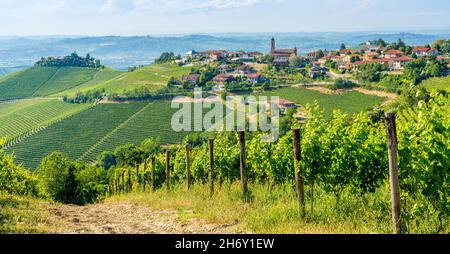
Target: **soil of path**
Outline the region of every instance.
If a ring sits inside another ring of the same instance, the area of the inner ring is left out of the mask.
[[[152,210],[142,204],[137,204],[125,202],[107,202],[105,203],[85,206],[63,205],[56,205],[50,208],[50,220],[55,224],[60,225],[55,233],[62,234],[223,234],[240,233],[235,230],[235,225],[221,225],[207,224],[203,221],[199,219],[186,219],[191,216],[182,216],[179,211],[169,210]],[[183,211],[184,214],[193,212],[190,211]]]

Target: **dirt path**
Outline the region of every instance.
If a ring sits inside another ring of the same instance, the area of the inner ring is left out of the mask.
[[[193,213],[189,211],[182,212],[171,210],[151,210],[144,205],[125,202],[110,202],[86,206],[60,205],[55,206],[50,209],[50,220],[54,223],[60,225],[59,229],[55,233],[84,234],[88,233],[101,234],[170,234],[175,233],[188,234],[195,233],[211,234],[225,233],[223,234],[237,232],[233,230],[234,225],[217,225],[205,224],[202,220],[196,219],[187,219],[180,214]]]

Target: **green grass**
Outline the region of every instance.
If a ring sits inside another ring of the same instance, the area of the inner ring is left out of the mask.
[[[360,112],[371,108],[382,103],[385,99],[377,96],[367,95],[354,91],[346,92],[342,94],[326,94],[304,88],[300,88],[288,87],[264,93],[262,95],[274,96],[278,96],[282,99],[290,100],[300,105],[305,106],[308,104],[313,104],[316,100],[325,111],[325,115],[329,117],[334,110],[340,110],[345,113],[351,114]]]
[[[39,89],[56,74],[59,68],[32,67],[22,71],[16,72],[7,76],[0,78],[0,100],[7,100],[23,98],[32,96]]]
[[[368,234],[375,233],[390,234],[392,230],[391,221],[389,187],[388,182],[374,193],[363,196],[344,190],[337,204],[335,194],[329,194],[316,187],[314,191],[314,207],[312,213],[310,189],[306,187],[306,215],[303,219],[299,215],[298,204],[294,189],[291,185],[277,186],[270,192],[267,185],[250,183],[251,198],[249,202],[243,200],[239,183],[233,184],[225,184],[221,187],[216,186],[214,196],[210,198],[208,185],[195,184],[190,191],[186,191],[186,184],[178,184],[172,187],[168,194],[163,187],[154,193],[137,191],[135,193],[111,197],[105,202],[130,202],[138,204],[145,204],[150,208],[155,210],[164,209],[174,210],[184,217],[201,219],[210,224],[231,225],[232,231],[266,234],[302,234],[307,233],[330,234]],[[412,223],[409,227],[409,233],[437,233],[437,216],[431,215],[426,218],[417,218],[421,223]],[[441,233],[450,232],[450,222],[448,218],[444,223],[444,229]]]
[[[145,87],[153,91],[160,89],[166,86],[170,78],[173,77],[177,78],[189,73],[192,67],[180,67],[169,64],[161,64],[157,65],[155,64],[141,68],[133,72],[124,73],[111,79],[111,80],[102,82],[88,86],[84,86],[80,91],[84,91],[98,89],[105,89],[106,92],[111,93],[121,93],[126,90],[130,90],[136,88]]]
[[[6,140],[10,140],[30,131],[35,130],[41,127],[44,127],[63,118],[77,113],[90,106],[89,104],[69,104],[57,99],[28,99],[0,104],[0,137],[6,138]]]
[[[33,95],[36,96],[44,96],[55,93],[63,91],[77,86],[87,82],[93,79],[94,75],[98,72],[98,70],[89,68],[69,67],[65,67],[58,70],[54,77],[47,82],[36,91]]]
[[[93,79],[98,70],[89,68],[67,67],[62,68],[52,67],[32,67],[25,70],[11,74],[7,76],[0,78],[0,100],[7,100],[24,98],[45,96],[76,87]]]
[[[0,234],[31,234],[42,233],[55,232],[59,225],[56,225],[49,220],[49,214],[48,210],[50,206],[49,202],[42,200],[26,197],[19,197],[0,193]]]
[[[438,78],[431,78],[426,80],[422,82],[422,85],[426,87],[427,89],[431,91],[434,90],[443,90],[449,92],[450,92],[450,76],[446,76],[448,77]]]
[[[115,78],[125,73],[126,72],[110,69],[106,69],[100,71],[96,73],[93,79],[87,82],[75,87],[59,93],[53,94],[51,95],[54,96],[67,96],[71,97],[75,96],[77,92],[82,91],[86,91],[91,89]]]
[[[8,152],[14,153],[18,163],[23,163],[27,168],[35,169],[43,158],[54,151],[59,151],[68,155],[71,159],[75,160],[94,161],[102,151],[113,150],[117,147],[128,143],[132,143],[138,145],[145,139],[151,137],[157,139],[163,144],[179,143],[185,137],[186,133],[180,133],[174,132],[171,128],[171,119],[172,115],[176,110],[170,109],[170,103],[165,101],[156,101],[154,102],[142,102],[119,104],[101,104],[50,126],[46,129],[35,134],[8,148]]]

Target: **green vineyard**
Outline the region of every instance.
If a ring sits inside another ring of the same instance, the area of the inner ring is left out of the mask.
[[[125,72],[121,71],[110,69],[106,69],[104,70],[98,71],[91,80],[80,85],[58,93],[50,95],[53,96],[75,96],[77,92],[86,90],[90,90],[94,89],[96,85],[99,85],[104,83],[110,80],[117,78]]]
[[[63,91],[77,86],[92,80],[97,71],[96,69],[87,68],[71,67],[65,67],[59,69],[57,73],[52,78],[36,91],[33,95],[38,96],[44,96],[55,93]]]
[[[301,88],[289,87],[266,93],[263,95],[279,96],[280,98],[290,100],[301,105],[306,106],[306,104],[313,104],[316,100],[325,111],[325,116],[331,116],[333,110],[341,110],[342,112],[351,114],[360,112],[373,107],[383,102],[383,98],[377,96],[367,95],[354,91],[348,92],[341,94],[324,94],[317,91]]]
[[[54,151],[59,151],[65,153],[72,159],[76,160],[93,161],[102,151],[115,149],[115,147],[129,143],[139,144],[145,139],[150,137],[159,138],[160,143],[175,143],[180,141],[184,138],[184,133],[177,133],[171,130],[170,123],[171,117],[174,110],[170,108],[170,102],[157,101],[155,102],[144,102],[120,104],[102,104],[80,113],[48,127],[48,128],[37,133],[8,148],[8,150],[14,153],[19,163],[23,163],[27,168],[36,168],[42,158]]]
[[[5,103],[0,104],[0,137],[6,138],[6,140],[11,140],[31,131],[40,129],[66,117],[77,113],[86,108],[89,107],[89,104],[80,105],[74,104],[68,104],[56,99],[26,99],[28,100],[23,100]]]
[[[32,96],[39,89],[57,73],[58,68],[33,67],[23,71],[14,73],[1,79],[0,80],[0,100],[7,100],[23,98]]]

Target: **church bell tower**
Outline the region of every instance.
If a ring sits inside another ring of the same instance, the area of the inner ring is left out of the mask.
[[[272,37],[271,44],[271,53],[273,53],[276,49],[276,44],[275,39],[276,38]]]

